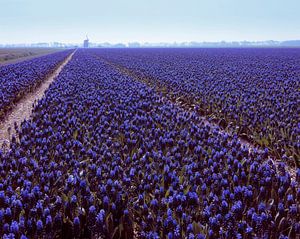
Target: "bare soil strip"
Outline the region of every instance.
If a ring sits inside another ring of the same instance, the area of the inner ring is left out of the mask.
[[[36,90],[25,95],[22,99],[18,101],[13,110],[8,113],[4,119],[0,123],[0,149],[2,148],[4,151],[9,148],[10,141],[12,136],[16,134],[15,123],[19,126],[25,119],[29,119],[31,115],[35,102],[43,97],[44,93],[59,74],[67,63],[70,61],[76,50],[68,56],[59,66],[55,71],[51,74],[40,84]]]
[[[62,51],[62,49],[50,48],[32,48],[20,48],[22,49],[16,48],[4,48],[0,49],[0,67],[25,61],[25,60],[29,60],[35,58],[51,54],[60,51]],[[9,59],[4,59],[9,56]]]
[[[232,136],[233,132],[229,130],[225,130],[216,123],[210,121],[207,117],[199,115],[194,109],[194,105],[187,105],[181,102],[180,99],[176,99],[175,102],[171,100],[166,92],[162,92],[160,88],[156,87],[155,86],[155,90],[159,93],[163,93],[163,97],[162,100],[179,108],[189,113],[196,113],[201,121],[205,126],[208,125],[212,130],[217,129],[221,133],[226,133],[230,136]],[[116,69],[122,73],[139,81],[151,86],[151,79],[146,77],[142,77],[134,71],[127,68],[121,65],[108,61],[104,58],[96,57],[98,58]],[[243,139],[239,137],[239,139],[241,146],[245,146],[250,152],[256,150],[260,152],[264,151],[260,147],[247,140]],[[296,181],[296,171],[295,167],[292,167],[286,164],[286,170],[290,173],[292,181]],[[279,166],[279,163],[282,162],[280,158],[277,158],[273,156],[269,156],[268,159],[271,160],[278,170]]]

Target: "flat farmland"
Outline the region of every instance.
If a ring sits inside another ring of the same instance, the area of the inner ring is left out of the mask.
[[[300,49],[76,49],[72,49],[5,66],[0,67],[0,112],[3,119],[0,124],[0,136],[6,144],[0,152],[0,238],[98,238],[121,239],[140,238],[144,239],[223,238],[297,238],[300,233],[300,106]]]
[[[61,50],[62,49],[52,48],[0,48],[0,65],[4,65],[18,62],[19,61],[30,59],[35,57],[56,52]]]

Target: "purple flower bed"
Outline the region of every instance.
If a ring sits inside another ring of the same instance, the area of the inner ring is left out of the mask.
[[[119,72],[94,56],[96,50],[78,50],[46,93],[34,110],[32,120],[23,122],[20,129],[19,140],[13,140],[10,151],[0,156],[0,237],[33,238],[175,238],[292,238],[300,233],[300,169],[298,169],[296,181],[292,181],[282,162],[277,170],[271,160],[267,160],[269,154],[267,149],[263,152],[252,151],[241,145],[236,136],[230,136],[204,125],[195,113],[189,113],[163,101],[162,96],[146,85]]]
[[[175,101],[179,99],[186,105],[191,106],[202,115],[208,116],[223,127],[233,130],[240,136],[260,146],[269,148],[270,152],[275,156],[300,167],[300,90],[300,49],[295,49],[102,49],[94,52],[107,60],[121,65],[137,73],[143,78],[150,78],[150,83],[159,89],[166,91],[167,96]]]
[[[49,74],[53,72],[56,68],[71,52],[71,49],[43,56],[28,60],[22,62],[0,67],[0,120],[8,110],[12,109],[14,103],[16,103],[22,96],[31,91],[35,89],[45,78]]]

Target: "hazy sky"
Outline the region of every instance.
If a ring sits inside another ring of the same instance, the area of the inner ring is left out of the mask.
[[[99,0],[52,0],[48,1],[38,0],[0,0],[0,43],[19,43],[42,42],[82,42],[87,33],[92,42],[130,42],[134,41],[145,42],[219,41],[224,40],[228,41],[237,40],[273,40],[300,39],[300,0],[179,0],[109,0],[105,1]]]

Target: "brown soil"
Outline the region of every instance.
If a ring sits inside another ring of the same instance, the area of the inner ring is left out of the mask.
[[[8,149],[12,135],[15,135],[16,132],[14,127],[15,123],[19,126],[25,119],[29,119],[31,115],[34,105],[37,101],[43,97],[44,93],[59,74],[63,68],[71,59],[75,52],[75,51],[67,57],[54,72],[50,75],[40,84],[36,90],[25,95],[22,99],[17,102],[12,111],[10,111],[0,123],[0,146],[4,151]]]
[[[53,53],[64,50],[65,49],[53,48],[0,48],[0,67],[6,65],[12,64],[39,57]]]

